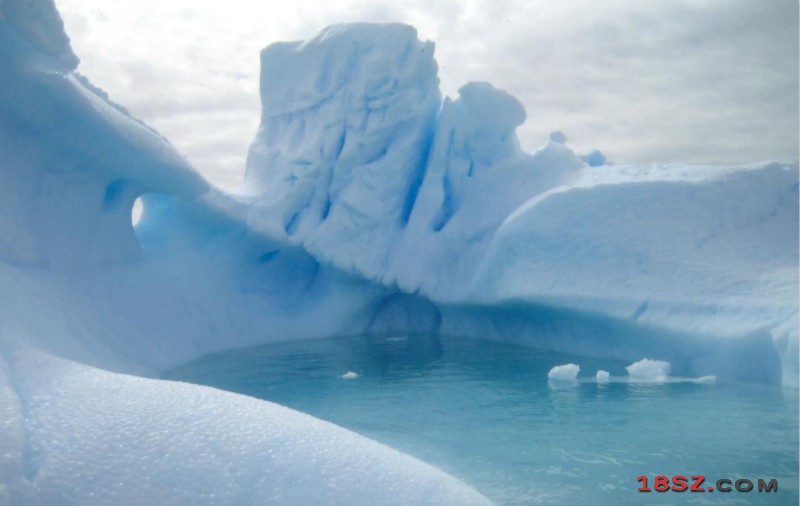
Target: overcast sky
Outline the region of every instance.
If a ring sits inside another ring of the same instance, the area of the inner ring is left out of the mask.
[[[106,0],[55,0],[81,62],[79,70],[129,110],[165,135],[208,179],[228,189],[242,181],[245,157],[259,120],[259,49],[275,41],[308,39],[329,24],[358,21],[403,22],[416,26],[421,38],[435,41],[443,93],[452,96],[467,81],[487,81],[517,96],[527,109],[528,120],[518,131],[523,147],[531,151],[541,145],[549,132],[561,129],[576,152],[597,148],[617,163],[651,162],[742,163],[770,159],[798,159],[798,0],[657,0],[448,0],[442,1],[358,0],[229,0],[212,2],[193,0],[138,0],[134,2],[110,2]]]

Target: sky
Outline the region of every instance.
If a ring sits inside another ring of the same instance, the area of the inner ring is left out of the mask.
[[[260,49],[276,41],[310,39],[327,25],[356,21],[409,23],[417,28],[421,39],[434,41],[443,94],[456,98],[460,86],[470,81],[486,81],[515,95],[524,104],[529,119],[517,130],[523,148],[531,152],[543,144],[550,131],[564,131],[570,147],[579,153],[597,148],[617,164],[673,162],[727,164],[798,158],[798,0],[546,0],[374,0],[297,0],[289,1],[253,0],[138,0],[134,2],[109,2],[105,0],[56,0],[74,49],[81,59],[79,71],[126,108],[167,137],[210,181],[233,191],[242,182],[248,146],[256,133],[260,114],[258,87]]]

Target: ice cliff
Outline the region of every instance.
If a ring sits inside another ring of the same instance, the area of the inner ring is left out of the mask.
[[[247,177],[255,202],[247,213],[251,226],[311,254],[317,260],[401,293],[418,294],[438,305],[444,316],[438,327],[486,336],[516,333],[502,328],[471,330],[449,306],[468,303],[493,308],[523,304],[575,322],[577,313],[609,317],[623,327],[610,333],[618,337],[634,332],[648,337],[625,339],[625,346],[666,331],[679,341],[695,341],[695,350],[676,345],[677,362],[716,364],[716,373],[776,382],[781,369],[784,384],[797,385],[797,347],[798,179],[796,163],[767,163],[736,167],[646,166],[602,166],[584,161],[566,146],[566,135],[556,131],[541,149],[531,154],[521,151],[514,129],[525,121],[525,110],[514,97],[485,83],[469,83],[440,105],[435,63],[430,44],[419,43],[410,27],[355,25],[330,28],[309,42],[273,45],[262,52],[262,121],[248,160]],[[602,353],[616,337],[579,333],[579,341],[563,351]],[[752,368],[750,361],[773,365]],[[527,333],[542,335],[542,328]]]
[[[262,120],[247,162],[247,191],[231,196],[209,185],[168,142],[76,72],[77,63],[52,0],[0,2],[0,300],[0,502],[28,504],[254,503],[475,504],[487,502],[477,491],[438,470],[338,427],[266,402],[203,387],[157,380],[160,371],[208,352],[274,341],[373,331],[425,331],[508,340],[549,349],[636,360],[646,356],[671,362],[677,374],[797,385],[798,164],[773,162],[741,167],[591,166],[570,150],[563,135],[555,135],[533,154],[521,150],[514,131],[526,118],[517,99],[485,83],[468,83],[455,99],[440,97],[432,43],[420,43],[413,28],[399,25],[348,25],[329,28],[308,42],[274,44],[262,52]],[[145,213],[135,229],[130,222],[131,206],[141,196]]]

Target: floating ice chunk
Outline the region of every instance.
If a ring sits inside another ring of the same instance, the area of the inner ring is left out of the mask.
[[[580,370],[578,365],[569,363],[571,364],[560,365],[552,368],[548,374],[548,379],[558,381],[575,381]]]
[[[663,382],[667,380],[671,371],[671,367],[670,363],[664,361],[652,360],[645,358],[626,367],[631,380],[653,382]]]
[[[702,376],[695,379],[694,381],[698,383],[712,383],[716,382],[716,376],[712,375],[705,375],[707,376]]]
[[[359,375],[357,373],[350,371],[349,371],[344,374],[341,377],[346,380],[350,380],[358,378]]]
[[[599,383],[605,383],[609,382],[610,376],[609,372],[604,370],[598,370],[596,374],[596,381]]]

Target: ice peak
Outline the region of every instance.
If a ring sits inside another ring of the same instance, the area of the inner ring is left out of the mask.
[[[516,134],[516,128],[525,122],[526,112],[519,100],[507,92],[496,88],[488,82],[470,82],[459,88],[459,98],[454,101],[448,100],[445,104],[442,116],[442,123],[450,122],[454,133],[452,150],[462,153],[470,158],[473,165],[491,165],[499,161],[521,153]]]
[[[355,268],[375,272],[384,264],[387,248],[394,238],[394,227],[406,218],[420,180],[441,99],[432,43],[417,41],[415,28],[398,24],[360,24],[332,26],[307,42],[274,44],[261,52],[262,121],[248,158],[246,180],[256,192],[262,194],[260,216],[277,223],[268,226],[304,243],[311,250],[324,255],[323,248],[315,249],[314,243],[323,244],[327,238],[343,245],[341,262],[351,264],[354,251],[374,252]]]
[[[13,39],[20,36],[31,45],[18,53],[12,52],[8,53],[4,52],[3,56],[18,54],[25,63],[32,59],[40,59],[32,56],[31,49],[53,62],[60,71],[68,72],[77,68],[79,60],[72,50],[69,38],[66,34],[62,20],[56,8],[53,0],[5,0],[0,3],[0,21],[13,30],[8,31],[4,26],[0,25],[0,45],[14,44]]]
[[[346,90],[352,103],[361,103],[373,109],[380,108],[388,98],[399,93],[408,93],[415,88],[428,91],[431,84],[438,88],[437,68],[433,57],[434,47],[432,42],[419,42],[415,28],[407,25],[356,23],[329,26],[315,37],[305,42],[281,42],[270,45],[261,51],[261,96],[263,114],[271,117],[312,108]]]

